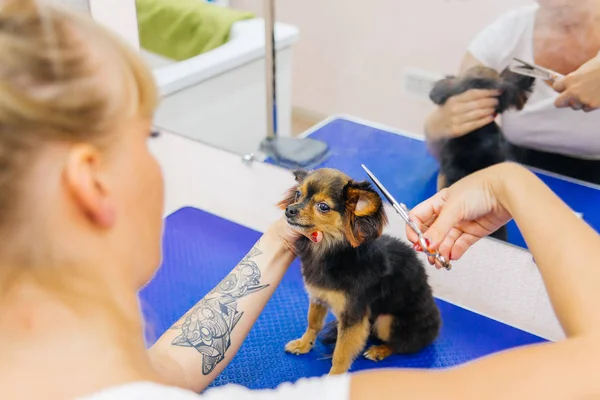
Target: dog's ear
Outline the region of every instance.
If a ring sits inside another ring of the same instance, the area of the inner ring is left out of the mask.
[[[293,172],[296,182],[298,182],[298,184],[301,184],[308,175],[309,174],[308,171],[302,170],[295,170]]]
[[[454,76],[447,76],[447,77],[436,82],[430,92],[429,96],[433,103],[440,106],[444,105],[449,98],[456,94],[456,90],[459,80]]]
[[[382,233],[384,228],[387,223],[387,217],[382,202],[381,198],[368,181],[358,182],[350,181],[344,188],[345,214],[345,234],[347,239],[353,247],[357,247],[366,241],[378,238]]]
[[[496,112],[500,114],[512,108],[519,110],[523,109],[533,89],[535,82],[535,78],[515,73],[506,68],[502,73],[500,77],[500,89],[502,90],[502,94],[498,97],[498,104]]]
[[[302,183],[309,173],[304,170],[294,170],[293,174],[297,183],[297,184],[292,187],[286,191],[283,198],[276,206],[284,211],[289,205],[293,204],[296,200],[296,193],[300,184]]]

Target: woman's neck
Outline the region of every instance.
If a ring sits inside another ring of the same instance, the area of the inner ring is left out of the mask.
[[[571,6],[567,9],[563,7],[540,7],[536,19],[533,40],[535,63],[565,75],[574,71],[597,54],[600,49],[600,10],[597,5],[598,1],[590,2],[585,1]]]
[[[559,31],[588,30],[592,26],[597,24],[600,18],[600,3],[597,1],[578,0],[572,4],[550,7],[551,6],[540,7],[537,18],[540,23],[545,26]]]
[[[106,387],[138,380],[157,380],[146,353],[138,304],[134,294],[121,293],[116,297],[110,291],[102,299],[98,296],[70,293],[68,298],[63,295],[57,296],[54,291],[40,288],[33,284],[23,284],[1,296],[0,305],[0,387],[13,389],[14,395],[6,398],[48,398],[73,397],[91,393]],[[33,380],[42,384],[23,387],[22,382]]]

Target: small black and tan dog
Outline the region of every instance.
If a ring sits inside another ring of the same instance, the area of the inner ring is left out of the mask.
[[[330,374],[345,373],[364,348],[369,338],[381,341],[382,345],[373,345],[364,354],[366,358],[377,361],[396,353],[415,353],[432,343],[438,336],[441,324],[440,312],[434,299],[423,264],[409,245],[382,233],[388,219],[380,196],[367,181],[357,182],[338,170],[330,169],[319,169],[312,172],[298,171],[294,173],[297,182],[278,205],[284,210],[288,223],[304,231],[306,235],[297,242],[297,252],[302,262],[302,274],[309,297],[308,326],[302,337],[287,344],[285,350],[296,355],[308,353],[313,347],[329,309],[337,318],[328,335],[336,341]]]
[[[492,122],[467,134],[444,141],[440,149],[440,170],[437,184],[438,190],[448,187],[464,177],[479,170],[507,160],[507,150],[500,126],[493,120]],[[449,76],[437,82],[430,92],[430,99],[437,105],[444,105],[449,98],[472,89],[496,89],[501,91],[496,109],[496,114],[501,114],[510,109],[521,110],[527,101],[534,85],[535,78],[520,75],[506,69],[500,74],[492,68],[481,66],[476,66],[469,69],[461,76]],[[506,227],[502,227],[490,236],[503,240],[507,240]]]

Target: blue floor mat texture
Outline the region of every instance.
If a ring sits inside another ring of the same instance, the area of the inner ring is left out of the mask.
[[[396,199],[411,208],[435,194],[438,165],[436,160],[429,154],[423,141],[400,135],[342,118],[336,118],[310,134],[310,138],[317,139],[326,142],[330,148],[330,156],[314,169],[327,167],[338,169],[358,180],[369,179],[361,167],[364,163],[379,179]],[[545,175],[537,174],[545,183],[575,211],[582,213],[584,220],[598,231],[600,231],[600,209],[594,206],[600,203],[600,190]],[[526,249],[526,244],[516,224],[512,220],[508,226],[508,242]],[[264,162],[273,164],[272,160],[268,159]]]
[[[226,276],[246,254],[260,237],[260,233],[194,208],[183,208],[168,217],[165,224],[163,265],[153,280],[139,294],[148,327],[147,339],[150,346],[167,329]],[[256,323],[236,356],[211,386],[233,383],[252,388],[273,388],[285,381],[295,381],[303,377],[321,376],[329,371],[331,348],[318,344],[311,353],[299,357],[284,352],[284,346],[290,340],[300,337],[305,330],[308,301],[301,278],[299,261],[295,261]],[[438,301],[443,317],[442,333],[435,343],[418,354],[407,356],[394,355],[378,364],[360,357],[353,364],[351,371],[385,367],[439,368],[452,366],[505,349],[545,341],[540,338],[445,302]]]

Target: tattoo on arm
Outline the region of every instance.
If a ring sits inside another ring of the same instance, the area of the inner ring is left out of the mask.
[[[180,330],[180,334],[173,340],[172,345],[186,347],[193,347],[203,356],[202,371],[204,375],[209,375],[223,358],[231,343],[231,333],[244,313],[237,310],[237,300],[261,290],[270,285],[260,285],[261,273],[253,258],[261,254],[257,243],[229,275],[184,316],[181,323],[174,325],[171,329]]]

